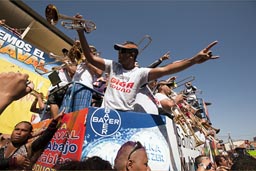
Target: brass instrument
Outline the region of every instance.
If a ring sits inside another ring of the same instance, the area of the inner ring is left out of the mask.
[[[36,72],[41,75],[48,74],[55,70],[55,69],[59,69],[57,70],[61,69],[66,66],[68,62],[68,58],[66,57],[62,57],[54,54],[50,52],[49,55],[50,58],[54,58],[56,60],[46,63],[42,64],[38,64],[35,68],[35,72]],[[61,64],[59,63],[63,63],[63,65],[54,67],[50,70],[45,69],[45,71],[44,72],[39,69],[40,68],[45,68],[46,65],[55,64]]]
[[[94,22],[87,20],[82,19],[74,17],[67,16],[65,15],[59,14],[57,9],[55,5],[51,4],[48,4],[45,10],[45,15],[48,22],[52,25],[58,24],[57,23],[59,19],[67,20],[71,20],[73,22],[62,21],[61,24],[64,27],[68,29],[84,29],[86,33],[90,33],[91,31],[96,30],[96,26]]]
[[[143,47],[139,49],[139,54],[143,52],[141,51],[143,51],[151,44],[152,40],[152,39],[149,35],[145,35],[138,43],[137,46],[138,44],[138,48],[147,38],[148,40],[148,41]]]
[[[174,89],[179,87],[187,83],[187,82],[191,82],[191,81],[195,80],[195,76],[190,76],[188,77],[187,77],[177,82],[176,81],[176,85],[178,86],[174,87]]]
[[[195,145],[196,147],[201,145],[205,143],[199,139],[195,133],[192,127],[190,121],[189,123],[188,118],[186,118],[184,114],[180,109],[178,105],[174,105],[176,106],[174,108],[173,106],[171,110],[174,115],[174,119],[173,119],[175,123],[180,125],[185,134],[192,136],[193,136],[193,137],[195,141]],[[189,130],[190,134],[189,134],[187,130]]]
[[[51,52],[49,53],[49,57],[56,60],[46,63],[37,65],[35,68],[35,71],[41,75],[47,74],[52,72],[55,70],[60,70],[68,66],[75,65],[76,65],[85,60],[85,58],[80,47],[80,43],[79,41],[75,41],[74,45],[70,48],[70,50],[63,49],[62,51],[66,51],[62,53],[65,56],[59,56]],[[49,70],[45,72],[40,71],[39,68],[42,67],[46,67],[44,66],[49,65],[52,64],[59,64],[59,65],[52,67],[51,70]]]
[[[209,130],[213,130],[217,133],[221,130],[216,128],[215,128],[212,126],[207,122],[204,122],[202,123],[205,128]]]
[[[180,103],[180,107],[183,112],[188,112],[190,116],[191,115],[195,115],[199,110],[200,109],[197,109],[190,104],[185,100],[184,99],[182,103]]]
[[[201,130],[205,136],[206,137],[207,137],[211,140],[217,142],[219,141],[215,139],[212,135],[208,135],[208,131],[210,130],[214,130],[216,133],[217,129],[215,128],[214,128],[210,125],[206,123],[202,122],[202,119],[195,115],[193,115],[192,114],[191,119],[194,124],[194,126]]]
[[[77,64],[83,60],[84,56],[83,57],[81,46],[80,41],[75,41],[74,45],[69,49],[71,50],[69,50],[67,55],[71,62]]]
[[[34,89],[29,93],[32,95],[36,97],[38,96],[35,94],[42,94],[40,93]],[[41,96],[44,103],[45,101],[46,103],[47,99],[44,95]]]

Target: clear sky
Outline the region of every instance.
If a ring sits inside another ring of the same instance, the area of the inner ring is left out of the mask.
[[[144,35],[150,35],[152,39],[152,43],[141,53],[138,59],[141,66],[147,66],[169,50],[171,53],[171,59],[163,62],[163,65],[180,59],[192,57],[194,55],[213,41],[218,40],[218,44],[212,48],[213,54],[221,57],[217,60],[212,60],[202,64],[193,66],[186,70],[175,74],[177,81],[181,80],[189,76],[195,76],[193,84],[203,92],[197,95],[208,102],[213,103],[208,108],[210,116],[213,126],[221,129],[217,137],[226,141],[229,133],[234,140],[247,139],[252,140],[256,135],[256,114],[255,110],[256,104],[256,92],[254,92],[256,81],[255,73],[256,55],[255,56],[256,44],[256,0],[236,0],[218,0],[214,1],[206,0],[141,0],[137,1],[107,0],[75,0],[41,1],[24,0],[24,2],[38,13],[44,17],[44,12],[47,5],[51,3],[55,5],[58,9],[59,13],[70,16],[80,13],[85,19],[94,21],[98,29],[86,35],[89,43],[94,45],[101,53],[102,57],[110,59],[117,60],[117,53],[113,48],[114,43],[121,43],[127,40],[138,43]],[[64,29],[59,22],[56,26],[72,39],[77,39],[76,31]]]

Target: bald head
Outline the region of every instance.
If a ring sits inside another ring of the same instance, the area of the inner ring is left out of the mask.
[[[138,170],[138,169],[142,171],[144,170],[146,171],[151,169],[148,166],[148,160],[146,152],[146,150],[142,145],[140,142],[137,142],[129,141],[125,143],[119,149],[114,162],[114,167],[117,171]]]

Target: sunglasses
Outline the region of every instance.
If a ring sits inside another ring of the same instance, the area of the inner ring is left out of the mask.
[[[119,48],[119,53],[123,54],[126,53],[131,53],[135,51],[134,49],[127,49],[121,48],[120,50]]]
[[[138,141],[134,144],[134,146],[131,152],[130,152],[128,156],[128,160],[130,160],[131,155],[137,150],[145,147],[141,146],[143,145]]]

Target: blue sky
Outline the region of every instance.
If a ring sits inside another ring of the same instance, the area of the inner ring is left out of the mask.
[[[245,139],[252,140],[256,135],[255,123],[256,119],[256,113],[254,108],[256,104],[256,94],[254,91],[256,83],[255,70],[256,58],[255,54],[256,46],[256,1],[237,0],[233,1],[228,0],[222,1],[184,0],[176,1],[166,0],[162,1],[146,0],[141,1],[93,0],[88,1],[76,0],[40,1],[24,0],[24,2],[38,13],[44,17],[44,11],[47,5],[51,3],[55,5],[58,9],[59,13],[72,16],[78,13],[82,15],[85,19],[94,21],[97,26],[96,30],[86,35],[89,43],[94,45],[101,53],[102,57],[110,59],[117,60],[117,53],[113,48],[114,43],[121,43],[128,40],[138,43],[144,35],[150,35],[152,39],[152,43],[142,52],[138,59],[141,66],[146,66],[168,51],[171,51],[171,59],[163,62],[163,65],[180,59],[192,57],[194,55],[213,41],[218,40],[218,44],[212,48],[213,54],[221,57],[217,60],[212,60],[202,64],[193,66],[186,70],[176,74],[178,81],[190,76],[195,76],[193,84],[203,92],[197,95],[212,104],[208,109],[213,126],[221,129],[220,133],[216,136],[226,141],[229,133],[234,140]],[[59,22],[56,26],[72,39],[77,39],[77,33],[73,30],[63,29]]]

